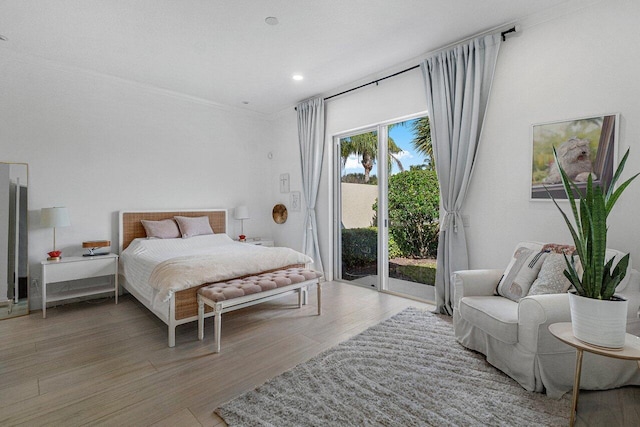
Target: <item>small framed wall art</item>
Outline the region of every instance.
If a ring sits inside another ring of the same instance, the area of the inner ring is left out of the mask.
[[[584,191],[589,175],[593,180],[594,184],[601,186],[606,192],[613,177],[614,165],[617,160],[617,142],[619,114],[607,114],[609,115],[592,116],[562,121],[538,124],[532,126],[532,163],[531,200],[550,200],[550,195],[557,199],[567,199],[562,183],[560,173],[553,154],[553,148],[555,147],[560,165],[580,191]]]
[[[280,192],[283,193],[289,193],[290,191],[290,180],[289,173],[284,173],[280,175],[279,186],[280,184]]]
[[[291,211],[298,212],[301,210],[301,195],[300,191],[292,191],[290,195],[290,201]]]

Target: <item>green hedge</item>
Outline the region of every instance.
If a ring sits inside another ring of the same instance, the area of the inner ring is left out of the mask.
[[[347,267],[359,267],[368,265],[377,262],[377,239],[378,231],[377,227],[369,227],[365,228],[342,229],[342,262]],[[391,235],[389,241],[389,258],[401,257],[402,253]]]
[[[403,256],[422,258],[437,257],[437,252],[439,225],[439,185],[435,170],[409,170],[390,176],[388,192],[389,196],[389,231]],[[374,211],[377,211],[377,200],[373,207]]]

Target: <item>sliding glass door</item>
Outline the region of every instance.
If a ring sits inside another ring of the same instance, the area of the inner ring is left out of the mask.
[[[377,128],[344,137],[338,139],[339,163],[339,217],[337,222],[339,226],[339,246],[340,270],[337,277],[343,280],[370,287],[378,287],[378,238],[377,215],[374,207],[379,195],[377,166],[376,159],[378,151],[378,141]]]
[[[342,135],[335,138],[338,166],[336,176],[336,244],[335,262],[337,279],[430,301],[434,301],[435,261],[437,245],[439,203],[439,188],[433,166],[427,117],[419,117],[401,122],[383,124],[351,134]]]

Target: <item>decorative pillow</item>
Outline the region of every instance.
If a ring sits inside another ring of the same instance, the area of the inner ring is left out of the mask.
[[[529,290],[528,295],[554,294],[559,293],[566,293],[571,286],[571,282],[565,277],[564,272],[566,265],[564,254],[553,253],[549,253],[543,263],[536,279]]]
[[[500,281],[497,288],[498,294],[502,296],[517,302],[523,297],[527,295],[532,284],[535,280],[548,253],[538,250],[525,247],[518,247],[515,252],[512,260]]]
[[[576,249],[573,245],[567,245],[550,243],[544,245],[542,249],[543,251],[548,252],[559,254],[565,254],[569,256],[573,255]]]
[[[174,218],[177,223],[183,238],[187,238],[200,235],[207,235],[214,234],[209,222],[209,218],[206,216],[197,217],[193,217],[175,216]]]
[[[180,238],[180,232],[176,223],[173,219],[168,219],[159,221],[140,220],[145,230],[147,238],[158,238],[162,239],[173,238]]]

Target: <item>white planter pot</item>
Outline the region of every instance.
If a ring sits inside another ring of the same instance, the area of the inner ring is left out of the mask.
[[[583,297],[571,292],[569,295],[573,334],[578,339],[586,343],[601,347],[612,348],[623,348],[625,341],[628,300],[623,299],[607,301]]]

